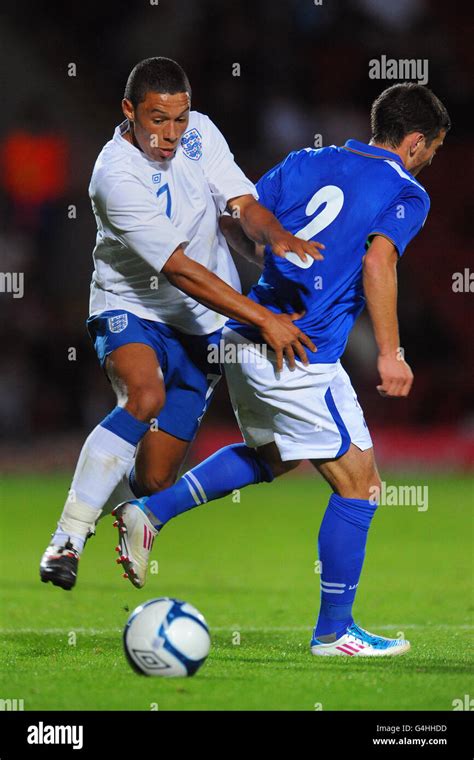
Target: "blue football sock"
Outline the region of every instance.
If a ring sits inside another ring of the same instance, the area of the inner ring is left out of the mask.
[[[222,497],[237,489],[253,484],[273,481],[273,475],[269,467],[254,449],[249,448],[244,444],[233,444],[222,449],[189,471],[172,487],[148,497],[145,503],[146,508],[156,519],[156,526],[160,528],[171,519],[182,513],[202,504]]]
[[[338,639],[353,622],[352,608],[364,560],[368,530],[377,505],[367,500],[344,498],[334,493],[330,498],[320,529],[318,540],[319,559],[322,565],[321,584],[321,604],[319,616],[314,633],[315,638],[335,633]]]
[[[137,419],[129,413],[126,409],[117,406],[100,424],[101,427],[109,430],[119,437],[123,439],[131,444],[136,446],[143,437],[149,428],[149,423],[145,423]]]

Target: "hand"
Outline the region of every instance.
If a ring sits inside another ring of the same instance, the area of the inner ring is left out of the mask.
[[[401,350],[399,349],[388,354],[379,354],[377,365],[381,380],[381,384],[377,386],[378,393],[385,397],[404,397],[408,396],[412,386],[414,378],[411,368],[404,360]]]
[[[293,235],[286,230],[282,229],[271,236],[270,242],[270,246],[274,254],[279,257],[286,258],[286,254],[293,251],[302,261],[306,263],[306,256],[308,255],[315,260],[324,260],[324,256],[319,252],[325,248],[324,245],[315,241],[306,241]]]
[[[263,338],[276,353],[277,365],[277,372],[283,370],[283,356],[285,355],[290,369],[295,369],[295,353],[305,366],[309,363],[304,346],[308,347],[314,353],[317,349],[313,343],[293,322],[303,315],[295,313],[291,315],[285,314],[275,314],[269,312],[268,318],[264,327],[261,328],[261,333]]]

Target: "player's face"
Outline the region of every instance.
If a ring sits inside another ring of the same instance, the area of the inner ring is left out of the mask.
[[[415,176],[425,167],[430,165],[437,151],[442,145],[447,131],[441,130],[437,137],[432,140],[428,147],[426,145],[426,141],[424,137],[421,137],[418,145],[415,145],[413,154],[411,157],[412,162],[411,167],[407,166],[412,174]]]
[[[148,92],[145,99],[134,109],[129,100],[124,100],[122,105],[125,116],[132,122],[135,139],[142,151],[152,160],[161,162],[173,159],[182,135],[188,126],[190,103],[189,93],[185,92],[174,94],[167,94]]]

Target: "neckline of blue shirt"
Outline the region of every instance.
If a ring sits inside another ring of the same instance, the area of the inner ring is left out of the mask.
[[[363,155],[367,157],[370,157],[390,159],[395,161],[405,168],[402,160],[398,154],[381,148],[364,143],[354,139],[348,139],[343,147],[349,150]]]

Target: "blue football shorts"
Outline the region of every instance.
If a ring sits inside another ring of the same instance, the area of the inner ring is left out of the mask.
[[[220,365],[209,361],[208,346],[218,345],[221,338],[222,329],[207,335],[186,335],[160,322],[140,318],[132,313],[119,310],[109,310],[87,319],[87,328],[102,367],[104,367],[107,356],[119,347],[131,343],[140,343],[148,345],[155,351],[163,374],[166,391],[166,399],[165,404],[158,417],[158,428],[182,440],[191,441],[195,436],[201,421],[210,403],[216,386],[222,375]]]

